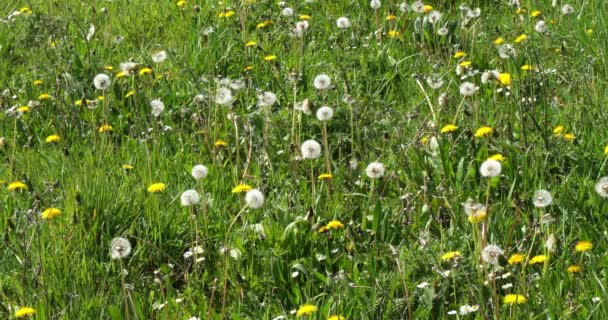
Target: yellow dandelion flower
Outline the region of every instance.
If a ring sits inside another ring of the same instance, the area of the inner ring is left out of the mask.
[[[233,188],[231,192],[234,193],[243,193],[251,190],[253,188],[249,185],[241,183]]]
[[[527,302],[527,300],[523,295],[517,294],[507,294],[503,299],[504,304],[510,305],[519,304],[523,304]]]
[[[166,184],[162,183],[152,183],[147,189],[148,192],[151,193],[159,193],[165,190],[166,188]]]
[[[388,37],[393,38],[395,38],[399,36],[400,34],[400,32],[396,30],[390,30],[388,33]]]
[[[516,11],[516,14],[522,14],[526,12],[526,10],[522,8],[518,8]]]
[[[99,127],[98,132],[101,133],[109,132],[113,131],[113,127],[111,125],[107,124],[104,124]]]
[[[226,147],[228,146],[226,142],[223,140],[219,139],[215,141],[214,146],[217,148]]]
[[[135,94],[135,91],[132,90],[130,91],[125,94],[125,98],[127,98]]]
[[[32,10],[28,7],[23,7],[19,9],[19,12],[23,14],[32,14]]]
[[[324,233],[328,231],[328,228],[325,226],[323,226],[319,228],[319,232],[322,233]]]
[[[604,149],[605,156],[606,155],[608,155],[608,144]]]
[[[501,162],[507,161],[506,160],[506,156],[505,158],[502,154],[498,153],[499,154],[495,154],[488,158],[488,159],[495,160]]]
[[[264,57],[264,60],[267,61],[273,61],[277,59],[277,56],[275,55],[268,55]]]
[[[180,8],[184,7],[187,3],[187,1],[181,0],[177,2],[177,6]]]
[[[460,66],[466,68],[471,66],[472,64],[472,62],[470,61],[462,61],[460,64]]]
[[[508,264],[511,265],[521,264],[523,262],[524,258],[524,256],[516,253],[517,254],[512,254],[508,259]]]
[[[255,68],[252,66],[247,66],[243,69],[246,71],[251,71]]]
[[[427,136],[423,136],[425,137],[422,137],[420,141],[422,145],[426,145],[428,143],[429,139]]]
[[[17,111],[21,113],[26,113],[30,111],[30,108],[26,106],[22,106],[18,108],[17,107]]]
[[[497,80],[502,86],[510,86],[511,84],[511,75],[508,73],[499,73]]]
[[[51,135],[50,135],[45,139],[46,143],[58,143],[61,139],[61,137],[59,135],[55,134]]]
[[[573,142],[576,138],[576,136],[575,135],[571,133],[566,133],[568,134],[564,134],[563,137],[566,140],[570,142]]]
[[[461,51],[457,51],[454,55],[453,57],[456,58],[461,58],[466,56],[467,54],[465,52]]]
[[[577,265],[572,265],[567,268],[567,272],[572,273],[570,274],[579,273],[581,271],[581,267]]]
[[[433,10],[433,6],[429,5],[424,5],[422,9],[422,10],[424,13],[428,13],[432,11]]]
[[[523,34],[519,36],[514,40],[514,43],[518,44],[525,40],[526,38],[527,40],[527,35],[525,34]]]
[[[44,94],[40,94],[38,97],[39,100],[48,100],[52,98],[52,96],[51,95],[47,93],[42,93]]]
[[[548,261],[548,257],[545,255],[537,255],[532,258],[529,263],[531,265],[547,262]]]
[[[342,316],[338,315],[332,315],[327,319],[330,320],[346,320],[346,318]]]
[[[105,99],[104,96],[98,96],[97,99],[99,101],[103,101]]]
[[[232,10],[227,10],[229,11],[224,11],[219,14],[219,17],[222,18],[230,18],[230,17],[235,15],[236,13],[236,12]]]
[[[322,173],[324,174],[320,174],[318,177],[319,180],[329,180],[333,179],[333,178],[332,174],[326,173]]]
[[[461,256],[461,252],[459,251],[451,251],[449,252],[448,252],[443,255],[442,254],[441,260],[446,261],[452,260],[460,257]]]
[[[533,69],[533,67],[532,66],[528,64],[525,64],[521,66],[521,70],[525,71],[529,71]]]
[[[43,81],[38,79],[37,79],[33,81],[33,83],[35,86],[39,86],[43,84]]]
[[[386,18],[387,21],[392,21],[396,19],[396,16],[392,14],[389,14]]]
[[[341,221],[337,220],[333,220],[329,222],[328,222],[325,227],[328,229],[342,229],[344,228],[344,224]]]
[[[504,43],[504,39],[503,37],[499,37],[497,38],[493,41],[494,46],[495,45],[499,45],[503,43]]]
[[[132,165],[128,164],[123,164],[122,167],[122,169],[128,171],[134,169],[134,167]]]
[[[23,190],[27,190],[29,189],[27,185],[24,183],[20,181],[16,181],[11,183],[8,185],[8,190],[10,191]]]
[[[553,135],[557,137],[560,136],[564,129],[564,126],[563,125],[560,125],[556,126],[553,130]]]
[[[440,133],[450,133],[456,131],[458,128],[459,127],[453,124],[446,124],[440,131]]]
[[[255,41],[249,41],[244,45],[247,47],[253,47],[257,45],[257,42]]]
[[[485,219],[487,216],[487,214],[485,210],[478,210],[468,216],[468,221],[471,223],[476,224],[480,223],[485,220]]]
[[[110,65],[106,65],[108,66],[104,66],[104,70],[109,71],[115,70],[114,69],[114,67]]]
[[[495,130],[488,126],[483,126],[479,128],[474,135],[474,137],[478,138],[485,137],[493,133],[494,131]]]
[[[126,76],[126,73],[122,71],[121,71],[117,73],[115,77],[117,78],[121,78]]]
[[[271,20],[267,20],[257,24],[256,27],[258,29],[262,29],[273,24],[273,21]]]
[[[585,252],[590,250],[593,248],[593,244],[589,241],[579,241],[575,246],[575,251],[578,252]]]
[[[310,20],[311,18],[311,16],[307,14],[301,14],[299,18],[302,20]]]
[[[140,69],[138,73],[141,76],[149,75],[153,72],[151,68],[147,67],[144,67]]]
[[[62,212],[60,209],[56,208],[49,208],[45,210],[44,210],[41,215],[41,218],[46,220],[51,219],[61,214]]]
[[[536,10],[534,11],[529,15],[532,17],[539,17],[541,15],[541,11]]]
[[[18,309],[15,314],[15,317],[19,318],[23,318],[33,316],[36,312],[33,308],[29,307],[22,307]]]
[[[313,313],[317,312],[318,308],[316,306],[309,304],[305,304],[299,308],[296,313],[296,317],[299,317],[305,315],[310,315]]]
[[[592,36],[593,34],[593,29],[588,29],[587,28],[586,33],[588,36]]]

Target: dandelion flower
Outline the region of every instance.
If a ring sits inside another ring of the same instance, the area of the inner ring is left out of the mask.
[[[325,228],[329,230],[333,229],[337,230],[338,229],[342,229],[344,228],[344,224],[341,221],[337,220],[332,220],[326,224]]]
[[[27,185],[25,183],[18,181],[17,181],[10,183],[8,186],[8,190],[10,191],[23,190],[27,190],[29,189]]]
[[[503,37],[499,37],[497,38],[493,41],[494,46],[495,45],[502,45],[500,44],[504,43],[504,39]]]
[[[268,55],[264,57],[264,60],[269,62],[272,61],[276,60],[277,58],[277,56],[275,55]]]
[[[453,124],[447,124],[439,131],[442,133],[450,133],[456,131],[458,128],[459,127]]]
[[[320,180],[331,180],[333,178],[332,174],[326,173],[322,173],[324,174],[320,174],[317,178]]]
[[[604,154],[607,155],[608,155],[608,145],[606,146],[605,146],[604,150]]]
[[[200,201],[200,197],[199,193],[195,190],[191,189],[185,191],[181,194],[180,199],[181,205],[186,207],[195,205],[199,203]]]
[[[507,294],[503,299],[504,304],[510,305],[519,304],[523,304],[527,302],[526,298],[522,295],[518,294]]]
[[[164,62],[167,58],[167,54],[165,50],[152,54],[151,59],[152,57],[153,62],[157,63],[161,63]]]
[[[181,1],[178,1],[176,5],[180,8],[183,8],[187,3],[187,1],[183,0],[179,0]]]
[[[608,198],[608,176],[604,177],[602,177],[595,185],[595,190],[601,198]]]
[[[443,261],[448,261],[456,259],[460,257],[461,255],[460,251],[451,251],[446,253],[441,257],[442,262]]]
[[[145,68],[141,68],[138,73],[140,76],[151,75],[153,71],[152,69],[148,67],[143,67]]]
[[[317,141],[313,140],[308,140],[303,143],[301,147],[301,151],[303,159],[314,159],[318,158],[321,154],[321,146]]]
[[[514,40],[514,43],[518,44],[522,42],[527,39],[527,35],[525,34],[523,34],[519,36]]]
[[[45,140],[46,143],[58,143],[61,139],[59,135],[53,134],[54,135],[49,135]]]
[[[298,17],[302,20],[310,20],[311,18],[311,16],[307,14],[302,14]]]
[[[127,171],[132,170],[135,168],[132,165],[128,164],[123,164],[122,167],[122,169]]]
[[[276,95],[272,92],[268,91],[258,94],[258,106],[263,107],[269,107],[275,104],[277,100],[277,99]]]
[[[152,113],[154,117],[159,117],[162,112],[163,112],[165,107],[164,103],[161,100],[155,99],[150,102],[150,105],[152,109]]]
[[[487,218],[487,213],[485,209],[485,206],[483,206],[483,209],[477,210],[472,213],[468,215],[468,221],[475,224],[480,223],[485,220],[486,216]]]
[[[549,191],[542,189],[537,191],[536,191],[534,195],[533,202],[534,206],[538,208],[542,208],[546,207],[552,203],[553,199],[552,195]]]
[[[511,265],[521,264],[523,262],[524,258],[524,256],[516,253],[517,254],[512,254],[508,259],[508,264]]]
[[[567,272],[572,273],[570,274],[579,273],[581,271],[581,267],[577,265],[572,265],[567,268]]]
[[[19,318],[23,318],[33,316],[36,312],[33,308],[29,307],[22,307],[18,309],[15,314],[15,317]]]
[[[117,237],[111,240],[111,249],[110,251],[111,255],[111,259],[115,260],[118,259],[126,258],[131,252],[131,243],[125,238],[121,237]]]
[[[265,198],[263,194],[260,190],[256,189],[253,189],[246,192],[245,200],[248,206],[253,209],[257,209],[262,207],[264,203],[265,199]]]
[[[44,210],[41,215],[41,218],[46,220],[51,219],[61,214],[62,212],[60,209],[56,208],[49,208],[45,210]]]
[[[487,126],[483,126],[479,128],[474,135],[474,137],[478,138],[485,137],[492,134],[494,131],[491,127]]]
[[[253,189],[252,188],[250,185],[249,185],[241,183],[242,184],[240,184],[236,186],[232,189],[232,193],[242,193],[247,192]]]
[[[162,183],[153,183],[155,184],[151,184],[147,189],[148,192],[151,193],[158,193],[163,192],[166,188],[166,184]]]
[[[573,142],[576,138],[576,136],[575,135],[571,133],[568,133],[563,135],[563,139],[568,140],[566,141]]]
[[[467,54],[465,52],[461,51],[457,51],[454,55],[453,57],[456,58],[462,58],[466,56]]]
[[[503,86],[510,86],[511,84],[511,75],[508,73],[499,73],[499,75],[497,77],[497,81]]]
[[[365,170],[367,176],[372,179],[375,179],[383,177],[385,172],[385,168],[383,164],[379,162],[373,162],[369,164],[368,165]]]
[[[433,8],[431,5],[424,5],[422,9],[423,13],[427,13],[432,12]]]
[[[532,265],[542,263],[544,263],[548,261],[548,256],[544,255],[538,255],[531,258],[529,264]]]
[[[333,115],[333,109],[330,107],[326,106],[322,106],[317,110],[316,115],[319,121],[327,121],[331,119]]]
[[[590,250],[593,248],[593,244],[589,241],[579,241],[575,246],[575,251],[578,252],[585,252]]]
[[[346,318],[340,315],[332,315],[327,319],[330,320],[346,320]]]
[[[336,21],[336,25],[341,29],[346,29],[350,27],[351,25],[350,20],[346,17],[339,17]]]
[[[504,254],[504,250],[497,246],[492,244],[490,244],[485,247],[482,251],[481,255],[483,261],[489,264],[496,265],[498,265],[498,258],[502,255]]]
[[[223,140],[219,139],[214,142],[214,147],[217,148],[224,148],[228,146],[227,142]]]
[[[461,95],[466,96],[472,96],[476,93],[477,89],[476,85],[470,82],[464,82],[460,85],[459,90]]]
[[[390,30],[388,33],[388,37],[391,38],[395,38],[399,36],[400,34],[401,33],[397,30]]]
[[[501,162],[507,161],[505,160],[508,159],[501,154],[499,153],[497,154],[495,154],[488,158],[489,159],[495,160]]]
[[[317,312],[318,308],[316,306],[309,304],[305,304],[299,308],[296,313],[296,317],[307,316]]]
[[[98,132],[101,133],[109,132],[113,131],[113,127],[111,125],[107,124],[104,124],[99,127]]]
[[[502,167],[499,161],[493,160],[494,159],[489,159],[485,161],[484,161],[480,167],[480,173],[483,177],[492,178],[497,176],[501,173]]]
[[[106,90],[110,87],[111,83],[111,81],[108,75],[101,73],[94,77],[94,85],[96,89],[101,90]]]
[[[44,94],[40,94],[38,97],[39,100],[48,100],[52,98],[52,96],[51,95],[47,93],[42,93]]]
[[[208,174],[208,169],[206,166],[199,164],[200,165],[196,165],[192,168],[191,173],[192,177],[196,180],[199,180],[206,177]]]
[[[321,74],[316,76],[313,82],[314,87],[319,90],[324,90],[329,88],[331,84],[331,81],[329,77],[325,74]]]

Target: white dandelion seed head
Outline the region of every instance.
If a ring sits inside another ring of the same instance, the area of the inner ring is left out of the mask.
[[[163,50],[156,53],[152,54],[151,59],[152,57],[153,62],[157,63],[161,63],[165,61],[167,59],[167,55],[166,51]]]
[[[253,209],[257,209],[262,207],[264,203],[265,199],[264,195],[263,194],[260,190],[256,189],[251,189],[253,190],[250,190],[246,193],[245,200],[248,206]]]
[[[385,168],[383,164],[379,162],[373,162],[369,164],[368,165],[365,170],[367,176],[372,179],[375,179],[383,177],[385,172]]]
[[[208,168],[205,166],[201,164],[199,164],[192,167],[191,174],[194,179],[199,180],[205,178],[208,174]]]
[[[547,29],[545,21],[541,20],[537,22],[534,28],[538,33],[544,33],[548,30]]]
[[[500,46],[498,49],[500,58],[504,59],[508,59],[516,56],[516,52],[513,46],[509,44],[507,44]]]
[[[371,8],[374,9],[379,9],[381,6],[381,1],[379,0],[371,0],[370,3]]]
[[[152,108],[152,113],[155,117],[159,117],[162,112],[163,112],[165,107],[164,103],[160,100],[159,99],[155,99],[150,102],[151,110]]]
[[[426,79],[427,84],[433,89],[435,90],[440,88],[444,83],[440,76],[436,74],[429,75]]]
[[[466,203],[462,203],[464,210],[468,217],[474,214],[479,211],[485,211],[485,205],[481,204],[482,203],[477,203],[472,199],[468,199]]]
[[[444,106],[446,104],[448,97],[447,92],[443,92],[445,93],[440,94],[438,98],[438,105],[440,106]]]
[[[479,306],[477,305],[472,306],[470,305],[461,305],[459,309],[459,314],[462,315],[466,315],[470,313],[474,313],[474,312],[478,311]]]
[[[604,177],[602,177],[595,185],[595,190],[601,198],[608,198],[608,176]]]
[[[438,11],[434,10],[429,13],[428,14],[427,16],[429,23],[433,24],[433,25],[437,23],[441,20],[442,16],[442,14]]]
[[[320,74],[316,76],[313,83],[315,88],[319,90],[324,90],[329,88],[331,84],[331,81],[329,77],[325,74]]]
[[[478,88],[477,87],[474,83],[468,82],[467,83],[466,81],[462,83],[459,88],[460,94],[464,96],[473,96],[476,92]]]
[[[200,201],[200,196],[199,194],[196,190],[190,189],[183,192],[180,197],[180,201],[182,206],[186,207],[195,205],[199,203]]]
[[[259,94],[258,95],[258,106],[263,107],[269,107],[275,104],[277,100],[276,96],[273,92],[267,91]]]
[[[351,24],[350,20],[346,17],[340,17],[336,20],[336,24],[338,28],[342,29],[346,29],[350,27],[351,25]]]
[[[563,15],[568,15],[573,14],[575,10],[573,6],[569,4],[565,4],[561,7],[561,11]]]
[[[246,84],[245,80],[241,79],[234,79],[236,80],[231,80],[229,84],[229,87],[234,90],[240,90],[244,88]]]
[[[311,139],[304,142],[301,147],[301,151],[303,159],[317,159],[321,154],[321,145],[316,141]]]
[[[294,105],[294,109],[302,112],[308,115],[310,115],[312,114],[311,105],[310,101],[307,99],[302,100],[304,101],[299,102]]]
[[[437,34],[440,36],[446,36],[449,32],[448,28],[446,27],[442,27],[437,30]]]
[[[412,11],[416,12],[417,13],[423,13],[424,11],[424,5],[425,5],[422,1],[418,0],[414,2],[413,2],[411,6]]]
[[[229,105],[233,102],[234,98],[230,89],[222,86],[217,88],[215,98],[215,102],[220,105]]]
[[[406,13],[410,11],[410,7],[408,3],[406,2],[401,2],[399,5],[399,9],[402,13]]]
[[[492,178],[497,176],[501,173],[502,167],[501,163],[499,161],[491,159],[487,159],[489,160],[484,161],[480,167],[480,173],[483,177]]]
[[[482,260],[488,264],[494,265],[498,265],[498,260],[501,255],[503,255],[504,251],[499,247],[497,245],[491,244],[485,247],[482,251]]]
[[[480,17],[481,13],[481,9],[479,7],[473,10],[470,9],[466,11],[466,16],[469,18],[476,18]]]
[[[316,117],[321,121],[327,121],[331,119],[333,115],[333,111],[334,112],[332,108],[328,106],[323,106],[319,108],[316,113]]]
[[[292,17],[294,13],[294,10],[291,8],[287,7],[281,10],[281,15],[285,17]]]
[[[103,73],[99,73],[101,74],[97,74],[94,78],[94,85],[96,89],[101,90],[106,90],[110,87],[111,83],[111,80],[108,75],[107,75]]]
[[[138,64],[134,62],[129,61],[127,62],[121,63],[120,66],[121,71],[126,75],[132,75],[138,66]]]
[[[552,203],[553,199],[553,198],[552,194],[548,191],[543,189],[536,191],[533,198],[533,203],[535,207],[539,208],[543,208],[548,206]]]
[[[131,248],[131,243],[125,238],[121,237],[117,237],[111,240],[111,248],[110,252],[111,254],[111,259],[115,260],[118,259],[126,258],[131,252],[132,246]]]
[[[481,81],[484,85],[492,80],[497,79],[499,72],[495,70],[487,70],[483,72],[481,76]]]
[[[545,247],[549,253],[554,253],[556,249],[556,243],[557,241],[555,236],[552,232],[547,238],[545,242]]]

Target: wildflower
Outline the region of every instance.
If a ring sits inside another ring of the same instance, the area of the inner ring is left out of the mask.
[[[327,319],[330,320],[346,320],[346,318],[340,315],[332,315]]]
[[[226,87],[219,87],[216,92],[215,98],[215,102],[220,105],[230,105],[234,100],[234,98],[230,89]]]
[[[329,77],[325,74],[320,74],[315,77],[315,78],[313,82],[314,87],[319,90],[324,90],[329,88],[331,84],[331,81]]]
[[[214,147],[219,148],[225,147],[224,148],[228,146],[226,142],[223,140],[219,139],[214,142]]]
[[[424,5],[422,9],[423,13],[428,13],[432,11],[433,9],[434,8],[430,5]]]
[[[319,108],[316,113],[316,116],[319,121],[327,121],[331,119],[333,115],[333,109],[327,106],[323,106]]]
[[[443,261],[448,261],[456,259],[460,257],[461,255],[460,251],[451,251],[446,253],[441,257],[442,262]]]
[[[151,59],[152,57],[153,62],[157,63],[161,63],[164,62],[167,58],[167,54],[165,50],[152,54]]]
[[[569,15],[573,13],[575,11],[571,4],[566,4],[561,7],[561,11],[563,15]]]
[[[38,100],[48,100],[52,98],[52,96],[51,95],[47,93],[43,93],[38,96]]]
[[[553,199],[553,198],[550,192],[546,190],[542,189],[537,191],[536,191],[534,195],[533,202],[534,206],[538,208],[543,208],[551,204]]]
[[[548,30],[547,29],[545,21],[541,20],[536,23],[534,28],[536,32],[540,33],[544,33]]]
[[[581,271],[581,267],[577,265],[572,265],[567,268],[567,272],[572,273],[570,274],[579,273]]]
[[[526,12],[528,10],[526,10],[522,8],[518,8],[516,11],[516,14],[522,14]]]
[[[589,36],[592,36],[593,34],[593,29],[587,29],[585,33]]]
[[[399,36],[400,34],[400,32],[396,30],[391,30],[388,32],[388,36],[391,38],[395,38]]]
[[[59,135],[53,134],[54,135],[50,135],[45,139],[46,143],[58,143],[61,139]]]
[[[29,307],[22,307],[18,309],[15,314],[15,317],[19,318],[23,318],[33,316],[36,312],[33,308]]]
[[[232,193],[242,193],[247,192],[253,189],[252,188],[250,185],[249,185],[241,183],[242,184],[240,184],[236,186],[232,189]]]
[[[277,100],[277,99],[276,95],[272,92],[268,91],[260,93],[257,97],[258,99],[258,106],[263,107],[269,107],[275,104]]]
[[[517,254],[512,254],[508,259],[508,261],[507,261],[509,265],[514,265],[522,263],[524,259],[524,256],[516,253]]]
[[[494,160],[501,162],[502,162],[506,161],[506,157],[505,157],[501,154],[500,153],[498,154],[493,155],[487,159],[491,159]]]
[[[462,67],[466,68],[471,66],[472,64],[472,62],[470,61],[462,61],[459,65]]]
[[[314,159],[318,158],[321,154],[321,146],[317,141],[313,140],[308,140],[303,143],[301,147],[301,151],[303,159]]]
[[[236,12],[232,10],[228,10],[226,11],[220,12],[218,16],[221,18],[228,18],[236,14]]]
[[[258,209],[262,207],[264,203],[265,199],[264,195],[263,194],[260,190],[256,189],[253,189],[246,192],[245,200],[248,206],[253,209]]]
[[[365,170],[367,176],[372,179],[375,179],[383,177],[385,172],[385,168],[383,164],[379,162],[373,162],[369,164],[368,165]]]
[[[111,81],[108,75],[101,73],[94,77],[94,85],[96,89],[101,90],[106,90],[110,87],[111,83]]]
[[[336,24],[338,28],[342,29],[346,29],[350,27],[351,25],[351,24],[350,20],[346,17],[340,17],[336,20]]]
[[[461,95],[466,96],[472,96],[476,93],[477,89],[476,85],[470,82],[464,82],[460,85],[459,90]]]
[[[344,224],[341,221],[337,220],[332,220],[326,224],[325,228],[328,230],[335,229],[335,230],[339,229],[343,229],[344,228]]]
[[[536,10],[534,11],[529,15],[532,17],[539,17],[542,13],[540,11]]]
[[[523,304],[527,302],[526,298],[522,295],[518,294],[507,294],[503,299],[504,304],[512,305],[517,304]]]
[[[553,135],[557,137],[560,136],[564,129],[564,126],[563,125],[559,125],[555,127],[553,131]]]
[[[491,244],[485,247],[482,251],[481,256],[482,256],[482,260],[486,263],[494,265],[498,265],[498,257],[504,254],[504,250],[503,250],[498,246]]]
[[[471,306],[469,305],[464,305],[459,307],[459,314],[461,315],[465,315],[478,311],[479,307],[478,305]]]
[[[32,15],[31,14],[33,13],[31,9],[30,8],[26,6],[27,7],[23,7],[19,9],[19,13],[24,14]]]
[[[182,206],[191,206],[195,205],[200,202],[200,197],[197,191],[192,189],[190,189],[183,192],[180,197],[180,201]]]
[[[604,177],[602,177],[595,185],[595,190],[601,198],[608,198],[608,176]]]
[[[293,16],[294,12],[295,11],[291,8],[287,7],[283,9],[282,8],[281,15],[285,17],[289,17]]]
[[[160,100],[156,99],[150,102],[150,105],[152,109],[152,113],[154,117],[159,117],[161,113],[162,113],[165,107],[164,103]]]
[[[333,178],[332,174],[326,173],[322,173],[324,174],[320,174],[317,178],[320,180],[331,180]]]
[[[196,180],[199,180],[206,177],[208,174],[208,169],[206,166],[199,164],[200,165],[196,165],[192,168],[191,173],[192,177]]]
[[[49,208],[45,210],[44,210],[41,215],[41,218],[47,220],[47,219],[51,219],[61,214],[62,212],[60,209],[56,208]]]
[[[177,6],[180,8],[183,8],[187,3],[187,1],[183,0],[181,0],[177,2]]]
[[[388,16],[387,14],[386,21],[392,21],[396,19],[396,16],[392,14],[389,14]]]
[[[453,124],[446,124],[440,131],[440,133],[450,133],[456,131],[458,128],[459,127]]]
[[[109,132],[113,131],[113,127],[111,125],[107,124],[104,124],[99,127],[98,132],[101,133]]]
[[[467,54],[465,52],[461,51],[457,51],[454,55],[453,57],[456,58],[462,58],[466,56]]]
[[[33,85],[38,86],[42,85],[43,83],[43,81],[39,79],[37,79],[33,81]]]
[[[499,73],[497,77],[497,81],[503,86],[507,86],[511,85],[511,75],[508,73]]]
[[[249,41],[245,44],[247,48],[248,47],[253,47],[257,45],[257,42],[255,41]]]
[[[487,213],[485,209],[485,206],[483,206],[483,209],[477,210],[468,215],[468,222],[476,224],[482,222],[487,217]]]
[[[262,29],[273,24],[273,21],[271,20],[267,20],[257,24],[256,27],[258,29]]]
[[[299,19],[304,20],[310,20],[311,18],[311,16],[306,14],[301,14],[299,17]]]
[[[111,240],[111,259],[115,260],[118,259],[126,258],[131,252],[131,246],[130,241],[122,237],[117,237]]]
[[[138,73],[141,76],[149,75],[153,72],[151,68],[147,67],[143,67],[145,68],[141,68]]]
[[[27,113],[31,110],[30,109],[28,106],[22,106],[18,108],[17,107],[17,111],[22,114]]]
[[[442,14],[438,11],[434,10],[427,14],[428,21],[433,25],[436,24],[441,20],[442,16]]]
[[[575,251],[578,252],[585,252],[590,250],[593,248],[593,244],[589,241],[579,241],[575,246]]]
[[[128,171],[132,170],[135,168],[132,165],[128,164],[123,164],[122,167],[123,170]]]
[[[532,66],[528,64],[523,64],[525,65],[522,65],[520,69],[524,71],[529,71],[533,69],[533,67]]]
[[[371,0],[370,4],[371,8],[376,10],[380,8],[381,6],[381,1],[379,0]]]
[[[525,40],[527,37],[527,35],[525,34],[523,34],[519,36],[514,40],[514,43],[518,44]]]
[[[318,308],[316,306],[309,304],[305,304],[299,308],[296,313],[296,317],[299,317],[305,315],[307,316],[312,314],[313,313],[317,312]]]
[[[504,38],[503,37],[499,37],[497,38],[493,41],[494,46],[495,45],[499,45],[503,43],[504,42]]]
[[[147,189],[148,192],[151,193],[159,193],[165,190],[166,188],[166,184],[162,183],[153,183],[155,184],[151,184]]]
[[[14,181],[16,182],[13,182],[8,185],[8,189],[9,191],[22,190],[27,190],[29,189],[27,185],[25,183],[18,181]]]
[[[576,136],[575,135],[571,133],[568,133],[563,135],[563,139],[567,140],[565,141],[573,142],[576,138]]]
[[[547,262],[548,260],[548,256],[544,255],[539,255],[532,257],[532,258],[529,263],[531,265]]]
[[[484,161],[480,167],[480,173],[483,177],[492,178],[498,176],[501,172],[502,168],[501,163],[497,161],[492,159],[487,159],[489,160]]]
[[[491,127],[487,126],[483,126],[479,128],[474,135],[474,137],[478,138],[485,137],[492,134],[494,131]]]

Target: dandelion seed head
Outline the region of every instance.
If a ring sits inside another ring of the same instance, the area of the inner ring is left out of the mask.
[[[111,257],[113,260],[126,258],[131,252],[131,243],[125,238],[121,237],[117,237],[111,240]]]
[[[491,244],[485,247],[482,251],[482,259],[485,263],[493,265],[498,265],[498,260],[500,256],[504,254],[504,250],[503,250],[499,247],[497,245]]]
[[[383,164],[379,162],[373,162],[369,164],[368,165],[365,170],[367,176],[372,179],[375,179],[383,177],[385,172],[385,168]]]
[[[333,115],[333,111],[334,112],[332,108],[327,106],[322,106],[317,110],[316,115],[317,119],[321,121],[327,121],[331,119]]]
[[[106,90],[110,87],[111,83],[111,80],[108,75],[107,75],[103,73],[99,73],[101,74],[97,74],[94,78],[94,85],[96,89],[101,90]]]
[[[167,55],[166,51],[163,50],[153,54],[151,55],[153,62],[157,63],[161,63],[165,61],[167,59]]]
[[[477,89],[477,86],[474,84],[470,82],[464,82],[460,85],[459,90],[461,95],[466,96],[472,96],[476,93]]]
[[[552,194],[548,191],[543,189],[536,191],[534,195],[533,202],[534,206],[538,208],[543,208],[548,206],[552,203],[553,199],[553,198]]]
[[[191,189],[185,191],[181,194],[180,199],[181,205],[186,207],[195,205],[199,203],[200,201],[200,197],[199,193],[195,190]]]
[[[595,185],[595,190],[598,195],[603,198],[608,198],[608,176],[604,177],[602,177]]]
[[[208,168],[205,166],[201,164],[193,166],[193,167],[191,171],[191,174],[194,179],[199,180],[205,178],[208,174]]]
[[[321,146],[317,141],[313,140],[308,140],[303,143],[301,147],[301,151],[303,159],[314,159],[318,158],[321,154]]]
[[[338,28],[342,29],[346,29],[350,27],[351,25],[351,24],[350,20],[346,17],[340,17],[336,20],[336,24]]]
[[[480,173],[483,177],[492,178],[497,176],[501,173],[502,167],[501,163],[498,161],[491,159],[487,159],[489,160],[484,161],[480,167]]]
[[[324,90],[329,88],[331,84],[331,81],[328,75],[324,74],[318,74],[314,79],[313,84],[316,89],[320,90]]]
[[[262,192],[258,189],[253,189],[251,190],[250,190],[246,193],[245,200],[248,206],[253,209],[257,209],[262,207],[264,203],[265,199],[265,198]]]
[[[275,104],[277,100],[276,96],[273,92],[267,91],[259,94],[258,95],[258,106],[263,107],[269,107]]]
[[[159,99],[155,99],[150,102],[150,105],[152,109],[152,113],[154,117],[159,117],[162,112],[164,111],[165,107],[164,103],[160,100]]]

